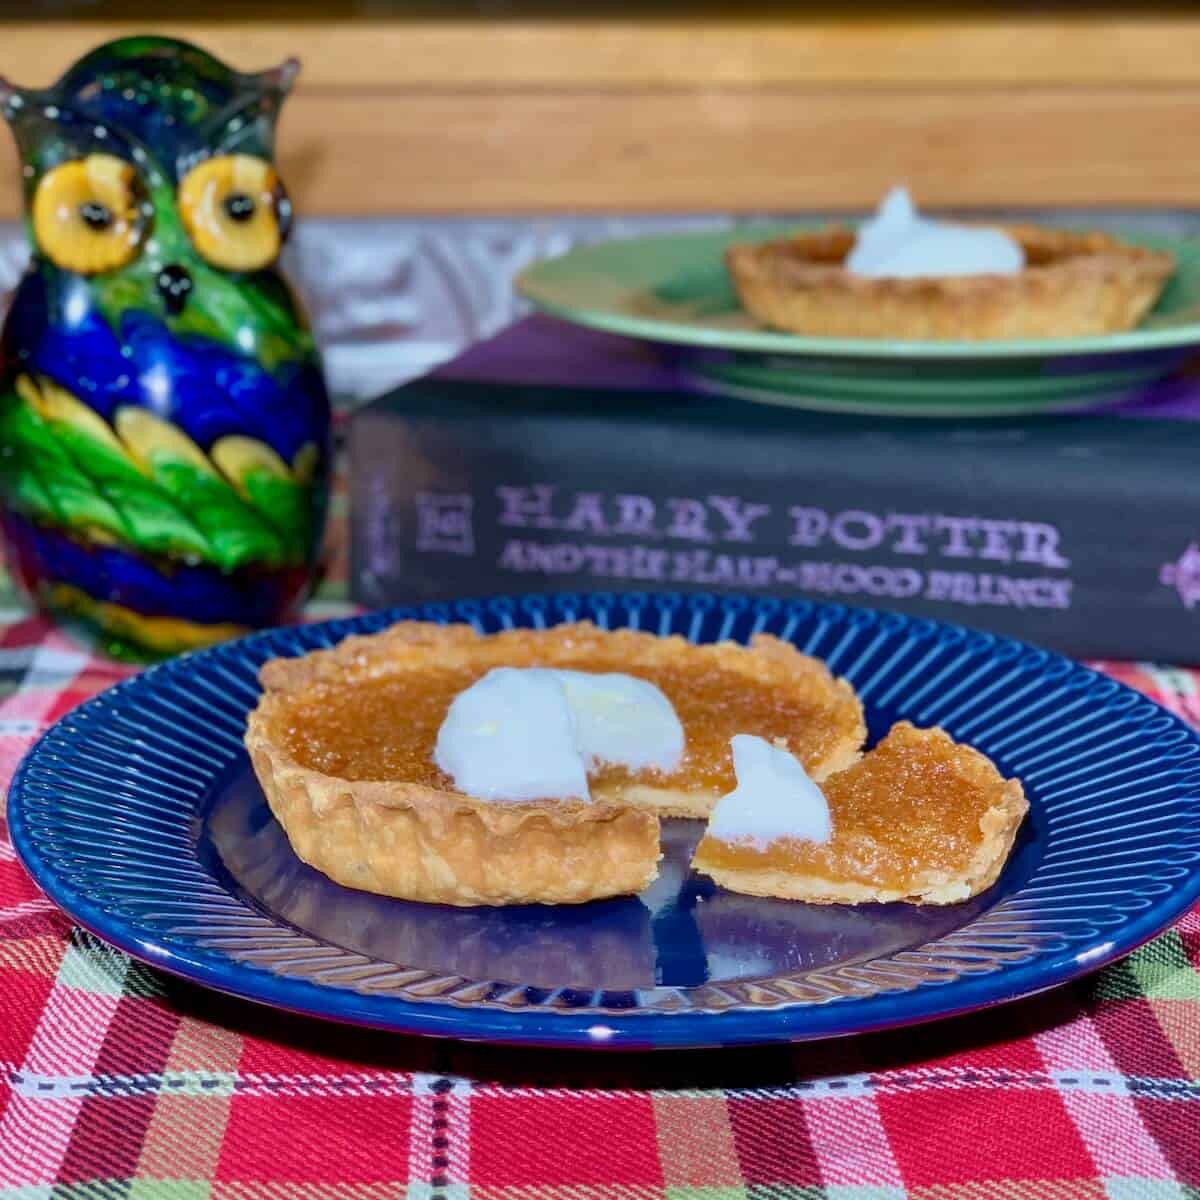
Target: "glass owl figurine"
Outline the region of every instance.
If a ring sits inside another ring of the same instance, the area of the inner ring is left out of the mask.
[[[45,92],[0,85],[0,103],[20,149],[32,260],[14,295],[0,344],[0,496],[9,567],[36,603],[60,618],[87,626],[113,654],[166,655],[283,620],[309,586],[324,518],[329,450],[329,404],[312,336],[276,262],[291,222],[290,201],[272,163],[275,120],[297,70],[295,62],[258,74],[240,74],[191,44],[160,38],[128,38],[95,49]]]

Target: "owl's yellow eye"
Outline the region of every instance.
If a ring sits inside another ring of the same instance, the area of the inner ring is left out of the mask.
[[[37,184],[32,208],[35,239],[42,252],[60,268],[82,274],[95,274],[113,270],[126,264],[136,255],[144,228],[140,215],[140,183],[135,169],[122,159],[106,154],[92,154],[81,160],[65,162],[47,172]]]
[[[266,267],[277,258],[286,234],[290,208],[276,172],[266,161],[247,155],[239,154],[211,158],[192,169],[184,178],[177,193],[182,220],[197,250],[210,263],[225,270],[252,271]]]

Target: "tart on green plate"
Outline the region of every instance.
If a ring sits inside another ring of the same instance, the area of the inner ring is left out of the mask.
[[[1120,332],[987,339],[824,336],[767,329],[742,304],[724,259],[731,247],[774,244],[806,231],[793,224],[741,224],[708,232],[655,235],[588,245],[529,267],[516,281],[519,292],[542,311],[577,324],[671,347],[682,371],[698,387],[747,398],[804,407],[904,415],[993,415],[1063,410],[1138,399],[1200,349],[1200,255],[1196,241],[1139,233],[1123,233],[1116,239],[1121,245],[1173,260],[1175,271],[1137,327]]]

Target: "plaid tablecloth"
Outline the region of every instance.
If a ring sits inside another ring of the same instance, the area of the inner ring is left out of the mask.
[[[1020,1200],[1200,1198],[1200,910],[1121,963],[1076,986],[994,1011],[907,1031],[800,1047],[632,1056],[514,1050],[424,1041],[331,1026],[205,992],[139,965],[71,925],[37,890],[16,861],[0,816],[0,1198],[142,1198],[496,1200],[735,1200],[833,1199]],[[0,633],[0,780],[6,783],[24,750],[49,723],[129,670],[92,657],[42,622],[12,614]],[[1200,672],[1104,663],[1103,667],[1200,725]]]

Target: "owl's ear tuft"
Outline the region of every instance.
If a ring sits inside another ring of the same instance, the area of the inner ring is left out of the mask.
[[[60,157],[63,147],[73,146],[82,127],[73,111],[62,106],[52,92],[19,87],[0,76],[0,115],[7,123],[17,145],[20,156],[27,168],[40,159],[42,152],[48,148]]]
[[[275,125],[280,111],[300,70],[299,60],[293,57],[273,68],[254,74],[240,76],[241,84],[232,103],[213,115],[205,127],[206,150],[227,153],[244,153],[261,157],[269,161],[273,159]],[[199,156],[193,153],[180,161],[180,176],[184,174]]]
[[[289,93],[301,69],[301,64],[298,58],[291,56],[278,66],[259,73],[255,78],[263,87],[264,91],[274,91],[284,95]]]
[[[6,120],[12,120],[20,111],[24,105],[24,99],[21,91],[2,76],[0,76],[0,112]]]

